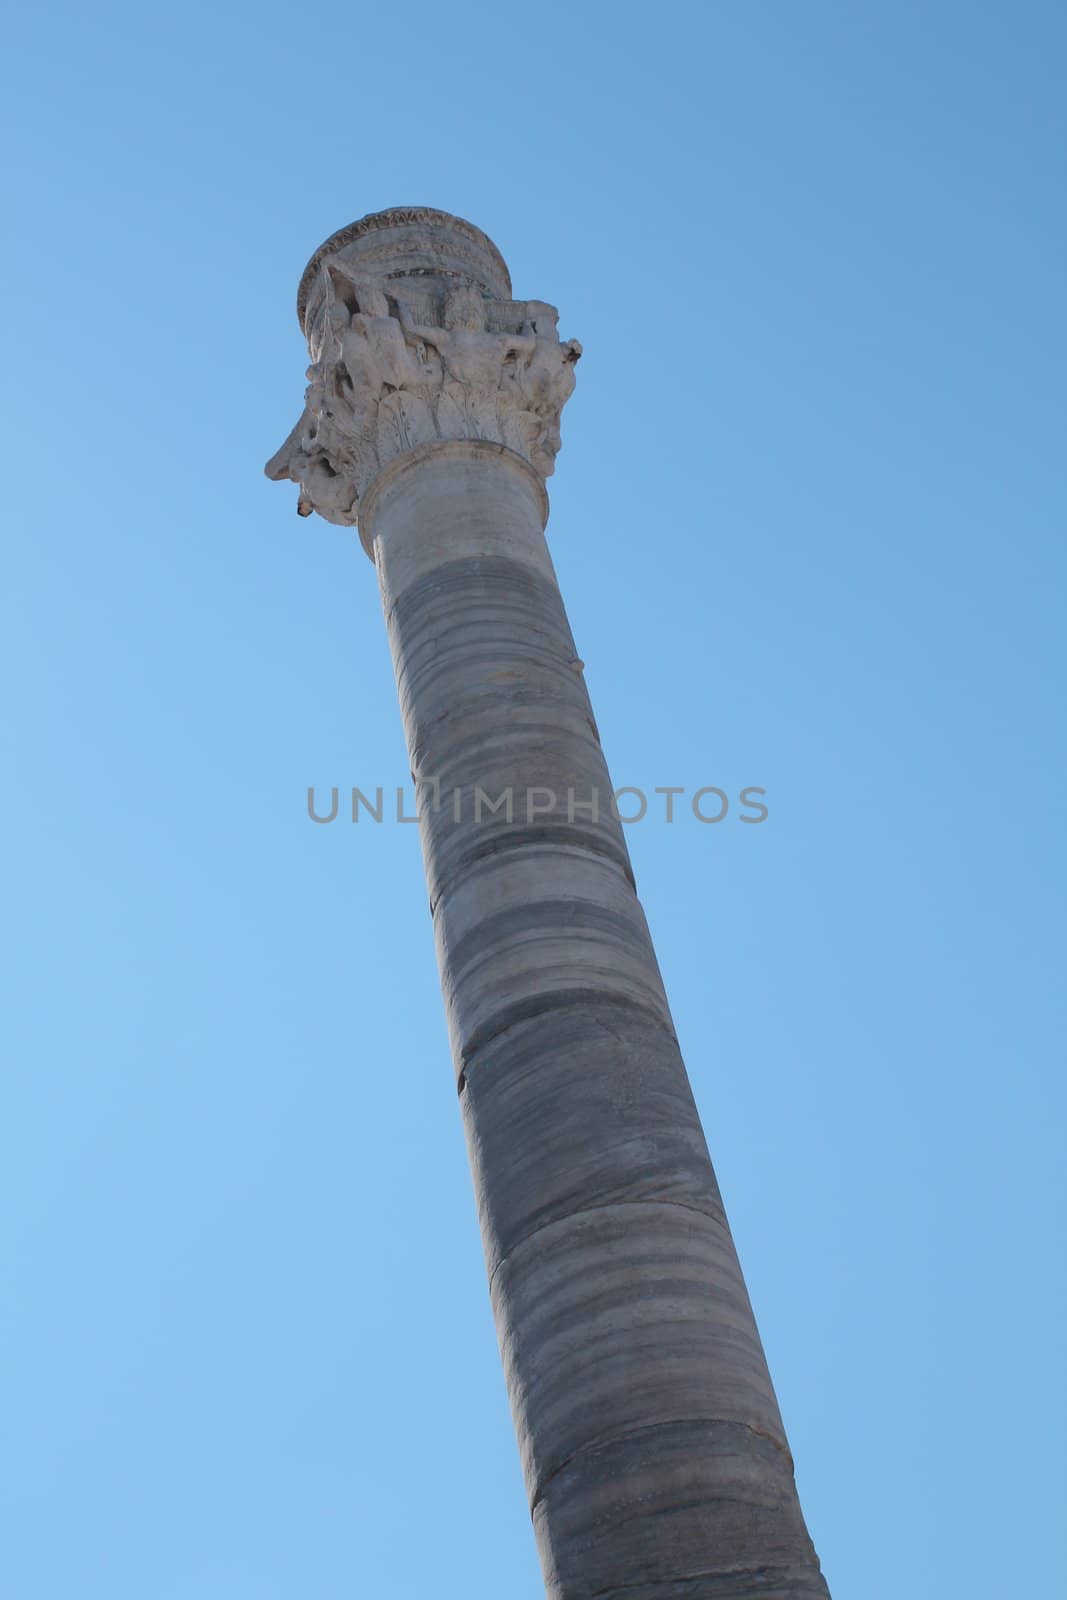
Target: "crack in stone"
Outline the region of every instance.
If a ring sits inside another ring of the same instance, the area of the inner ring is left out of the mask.
[[[576,1460],[583,1455],[592,1454],[617,1444],[668,1428],[704,1424],[722,1428],[737,1428],[770,1442],[789,1464],[790,1472],[794,1471],[793,1459],[787,1447],[766,1430],[734,1418],[719,1418],[711,1416],[689,1416],[663,1419],[655,1423],[628,1429],[608,1438],[602,1438],[580,1447],[559,1463],[538,1487],[531,1499],[530,1513],[532,1517],[543,1500],[552,1482]],[[735,1496],[720,1495],[715,1497],[717,1503],[749,1504],[754,1503]]]

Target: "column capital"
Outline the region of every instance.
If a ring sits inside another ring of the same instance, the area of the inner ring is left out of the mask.
[[[266,465],[267,477],[299,484],[298,514],[317,512],[335,525],[356,526],[361,502],[379,474],[397,458],[440,442],[485,441],[516,453],[542,480],[552,474],[560,443],[560,413],[573,390],[580,343],[558,338],[556,309],[545,302],[513,300],[509,272],[496,246],[474,225],[442,211],[408,207],[371,214],[332,235],[313,255],[299,285],[298,313],[311,358],[303,413],[282,446]]]

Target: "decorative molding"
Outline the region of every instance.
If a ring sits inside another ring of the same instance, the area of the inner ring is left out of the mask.
[[[464,219],[429,207],[397,207],[368,215],[336,232],[315,252],[304,271],[298,291],[297,310],[301,328],[306,331],[306,316],[310,296],[324,262],[359,241],[381,230],[394,236],[386,244],[386,249],[396,250],[395,235],[398,228],[413,228],[419,231],[419,242],[422,248],[435,249],[434,235],[444,230],[454,240],[459,236],[475,246],[488,259],[486,264],[492,269],[481,286],[489,293],[497,293],[502,288],[511,295],[510,273],[500,252],[484,232]]]

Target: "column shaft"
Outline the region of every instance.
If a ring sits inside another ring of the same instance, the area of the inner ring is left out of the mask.
[[[544,538],[544,487],[527,463],[501,445],[457,440],[404,455],[380,476],[360,509],[360,528],[376,561],[413,775],[421,782],[421,833],[444,998],[498,1334],[548,1595],[555,1600],[804,1600],[828,1594],[798,1504],[786,1438],[635,886],[585,683]]]

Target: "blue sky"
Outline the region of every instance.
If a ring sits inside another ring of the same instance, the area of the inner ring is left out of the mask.
[[[1063,1568],[1062,771],[1064,13],[1052,3],[724,3],[300,9],[264,3],[22,8],[7,22],[4,329],[10,392],[4,640],[10,696],[5,834],[11,850],[0,1162],[3,1583],[20,1600],[536,1600],[541,1587],[488,1307],[414,828],[309,824],[306,786],[398,784],[407,772],[374,576],[353,535],[295,515],[295,493],[260,472],[298,414],[306,362],[293,304],[305,259],[335,227],[388,204],[427,203],[471,217],[500,244],[520,295],[550,299],[585,350],[552,494],[550,538],[616,782],[767,787],[765,825],[645,822],[629,830],[634,863],[797,1460],[801,1496],[836,1597],[986,1600],[1043,1592]]]

